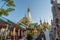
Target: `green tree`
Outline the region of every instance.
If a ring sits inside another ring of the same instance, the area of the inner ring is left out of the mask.
[[[16,9],[13,8],[15,7],[14,0],[2,0],[3,4],[0,8],[0,16],[4,15],[7,16],[8,16],[9,12],[11,12]],[[6,4],[6,10],[4,7]]]

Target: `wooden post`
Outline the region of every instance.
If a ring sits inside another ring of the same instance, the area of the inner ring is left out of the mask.
[[[5,27],[6,31],[8,30],[8,25],[7,23]],[[8,34],[8,32],[6,32],[6,40],[7,40]]]
[[[20,40],[20,35],[21,37],[20,32],[21,30],[19,28],[18,33],[18,40]]]
[[[16,28],[14,27],[12,32],[11,30],[11,40],[15,40],[15,30]]]

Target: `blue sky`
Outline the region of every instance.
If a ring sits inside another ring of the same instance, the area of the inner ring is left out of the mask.
[[[10,14],[6,17],[5,15],[4,17],[16,23],[17,22],[22,18],[23,18],[26,13],[27,15],[27,11],[29,5],[30,6],[31,14],[33,23],[34,22],[39,22],[40,18],[43,22],[45,19],[46,23],[48,21],[50,23],[52,18],[51,7],[51,5],[50,0],[14,0],[16,6],[15,7],[15,11],[8,13]],[[2,0],[0,0],[0,4],[2,4],[1,1]]]

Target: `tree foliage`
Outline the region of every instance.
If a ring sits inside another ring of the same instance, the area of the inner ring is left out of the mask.
[[[0,16],[4,15],[7,16],[8,16],[9,12],[11,12],[16,9],[13,8],[15,7],[14,0],[2,0],[3,3],[4,1],[4,3],[0,9]],[[6,4],[7,8],[5,9],[3,8]]]

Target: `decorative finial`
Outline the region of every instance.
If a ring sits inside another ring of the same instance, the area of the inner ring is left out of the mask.
[[[44,18],[44,23],[46,23],[45,19]]]
[[[30,12],[30,7],[28,7],[28,12]]]
[[[30,0],[28,2],[28,12],[30,12]]]
[[[57,4],[57,0],[51,0],[51,4],[53,4],[55,1]]]
[[[47,20],[47,24],[50,24],[48,22]]]
[[[42,20],[40,18],[40,23],[42,26]]]
[[[26,18],[26,13],[25,16]]]

